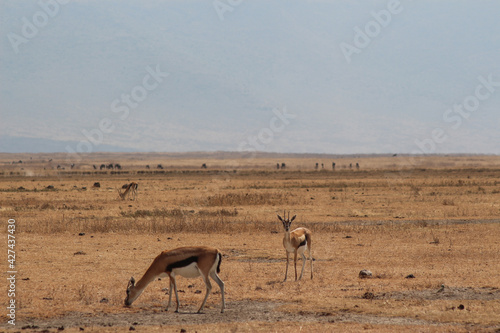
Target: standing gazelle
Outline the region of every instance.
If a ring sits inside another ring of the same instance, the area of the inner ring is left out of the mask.
[[[141,294],[148,284],[158,278],[166,276],[170,277],[169,299],[167,311],[171,305],[172,293],[172,288],[175,293],[177,304],[175,312],[179,311],[179,299],[177,291],[176,276],[179,275],[188,278],[193,278],[201,276],[206,286],[206,295],[197,313],[201,313],[204,307],[212,288],[209,278],[209,276],[219,285],[222,297],[222,305],[221,312],[224,312],[225,304],[224,283],[217,274],[220,270],[222,255],[217,249],[208,247],[199,246],[195,247],[183,247],[163,252],[155,258],[153,262],[140,280],[136,284],[133,276],[130,280],[127,289],[127,295],[125,301],[125,306],[130,306]]]
[[[299,253],[302,256],[303,262],[302,268],[299,280],[302,278],[304,272],[304,268],[306,264],[306,257],[304,253],[307,248],[309,254],[309,258],[311,262],[311,280],[313,277],[313,261],[311,251],[311,231],[306,228],[300,227],[290,232],[290,228],[292,221],[296,218],[295,214],[290,220],[290,213],[288,213],[288,220],[286,217],[285,212],[283,217],[278,215],[279,220],[283,222],[284,232],[283,245],[286,251],[286,255],[287,259],[285,277],[284,281],[286,281],[287,277],[289,261],[289,253],[294,253],[295,280],[297,280],[297,257]]]

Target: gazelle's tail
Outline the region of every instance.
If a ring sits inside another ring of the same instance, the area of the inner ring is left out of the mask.
[[[218,258],[217,270],[215,271],[218,273],[220,273],[220,267],[222,260],[222,255],[219,251],[217,254]]]

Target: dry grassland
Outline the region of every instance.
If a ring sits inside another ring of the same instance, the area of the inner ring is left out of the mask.
[[[133,328],[138,331],[237,332],[360,331],[479,332],[500,330],[500,156],[354,157],[273,155],[244,156],[233,154],[209,154],[94,154],[86,156],[71,168],[64,155],[20,155],[0,154],[0,217],[6,231],[7,219],[16,219],[17,310],[16,329],[56,331],[63,326],[68,331],[116,332]],[[195,314],[205,292],[201,279],[178,279],[182,313],[165,312],[168,284],[167,280],[153,282],[131,308],[124,307],[125,289],[131,275],[139,279],[156,255],[166,249],[188,245],[207,245],[219,248],[224,254],[220,275],[226,286],[226,313],[219,313],[221,295],[215,283],[204,314]],[[307,226],[313,233],[314,279],[310,281],[308,264],[302,282],[290,281],[284,283],[285,255],[282,245],[282,227],[275,215],[285,210],[298,215],[292,226]],[[130,181],[139,183],[138,200],[120,200],[117,190]],[[99,170],[100,164],[121,164],[122,170]],[[372,278],[359,279],[358,272],[368,268],[373,274]],[[5,309],[0,329],[9,329]],[[6,254],[0,265],[3,272],[8,271]],[[8,298],[6,292],[0,294],[0,304],[7,304]],[[7,253],[7,235],[2,232],[2,242]],[[276,163],[286,163],[286,169],[276,169]]]

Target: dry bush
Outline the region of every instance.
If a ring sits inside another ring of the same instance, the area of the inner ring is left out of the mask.
[[[60,219],[56,220],[44,219],[33,221],[21,228],[24,232],[37,234],[74,233],[145,233],[149,234],[190,232],[209,233],[215,232],[220,233],[246,232],[254,230],[270,230],[269,224],[264,222],[256,222],[244,217],[236,219],[237,211],[218,210],[213,212],[202,211],[202,214],[197,214],[190,212],[185,213],[175,212],[166,212],[156,215],[141,211],[135,212],[124,218],[105,218],[95,219],[79,218],[68,220]]]
[[[78,289],[78,295],[77,297],[78,301],[82,302],[83,304],[88,305],[92,304],[94,302],[95,294],[95,289],[94,291],[92,287],[90,287],[86,284],[82,284]]]
[[[280,192],[251,193],[240,193],[232,192],[234,193],[219,194],[208,196],[205,201],[205,205],[209,207],[230,206],[253,206],[268,205],[273,206],[287,204],[292,204],[297,201],[292,194]]]
[[[186,215],[191,212],[183,210],[177,208],[169,210],[165,209],[158,209],[156,208],[152,210],[144,210],[140,209],[133,212],[120,211],[121,216],[125,217],[134,218],[157,217],[177,217]]]
[[[442,201],[442,205],[447,206],[455,206],[455,203],[453,199],[445,199]]]
[[[201,216],[237,216],[238,214],[238,210],[237,212],[236,208],[232,210],[221,209],[214,211],[205,210],[201,210],[197,213]]]

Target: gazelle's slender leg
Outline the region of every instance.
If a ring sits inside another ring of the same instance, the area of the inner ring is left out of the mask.
[[[295,249],[294,254],[294,260],[295,276],[295,281],[297,281],[297,249]]]
[[[307,261],[307,259],[304,253],[302,253],[302,259],[303,263],[301,273],[299,280],[301,280],[303,276],[304,269]]]
[[[174,284],[172,278],[173,277],[170,277],[169,294],[169,299],[168,304],[166,310],[168,311],[169,307],[170,309],[171,304],[172,294],[174,286]]]
[[[284,282],[285,281],[287,280],[288,267],[289,263],[289,254],[287,250],[286,252],[286,269]]]
[[[210,274],[211,278],[217,283],[221,291],[222,297],[222,304],[221,313],[223,313],[225,308],[225,296],[224,283],[219,277],[215,271],[212,271]]]
[[[177,304],[175,312],[177,313],[179,312],[179,308],[180,304],[178,294],[176,282],[175,277],[176,276],[170,278],[174,281],[173,282],[174,290],[176,298]]]
[[[212,286],[208,276],[206,276],[203,274],[201,274],[201,275],[206,286],[206,294],[204,299],[198,311],[198,313],[201,313],[204,307],[210,293],[212,289]]]
[[[311,268],[311,279],[313,279],[313,260],[311,250],[312,249],[308,248],[309,257]]]

